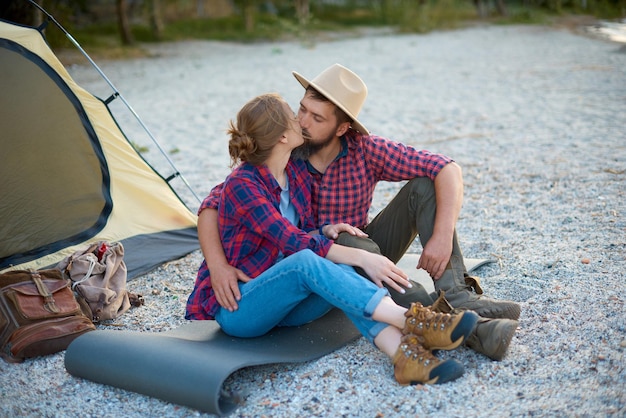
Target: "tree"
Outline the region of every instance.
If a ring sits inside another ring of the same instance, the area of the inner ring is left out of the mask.
[[[116,10],[118,17],[118,25],[120,33],[122,43],[125,45],[131,45],[135,43],[135,41],[131,29],[128,16],[128,9],[126,0],[116,0]]]
[[[158,41],[162,40],[164,27],[161,10],[161,0],[149,0],[150,26],[153,37]]]
[[[295,0],[296,15],[298,19],[298,21],[301,25],[307,23],[310,17],[310,11],[309,0]]]

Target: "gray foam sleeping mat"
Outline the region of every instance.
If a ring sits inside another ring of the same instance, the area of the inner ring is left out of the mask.
[[[361,335],[341,311],[334,309],[322,318],[301,327],[277,328],[262,337],[245,339],[231,337],[222,332],[215,321],[192,321],[170,331],[158,333],[136,331],[98,330],[84,334],[73,341],[65,352],[65,367],[70,374],[95,382],[109,385],[217,415],[227,415],[237,408],[237,402],[222,390],[223,383],[233,372],[246,367],[277,363],[303,362],[313,360],[340,348]],[[411,254],[405,256],[398,264],[408,273],[412,279],[421,283],[430,291],[433,287],[429,277],[423,270],[415,271],[418,255]],[[471,271],[489,262],[481,259],[465,259],[466,267]]]

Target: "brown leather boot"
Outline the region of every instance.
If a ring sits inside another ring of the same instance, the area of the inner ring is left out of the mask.
[[[519,318],[521,310],[519,304],[511,301],[501,301],[489,298],[483,295],[483,290],[480,286],[480,281],[477,277],[473,277],[464,272],[464,267],[461,258],[457,255],[452,255],[449,263],[443,275],[440,279],[434,281],[435,290],[438,292],[442,290],[446,292],[446,297],[449,303],[455,308],[475,311],[479,316],[490,318],[506,318],[516,320]]]
[[[504,318],[496,319],[480,317],[475,329],[465,341],[466,346],[496,361],[502,360],[507,352],[508,348],[518,326],[518,321]]]
[[[479,316],[471,311],[465,311],[453,313],[438,313],[424,306],[421,303],[417,302],[412,304],[405,314],[406,319],[404,328],[401,332],[405,335],[412,334],[418,338],[421,345],[428,349],[434,349],[451,350],[456,348],[461,345],[474,328]]]
[[[470,348],[488,357],[493,360],[499,361],[504,357],[514,334],[518,326],[518,321],[504,318],[496,319],[479,317],[478,321],[470,334],[465,340],[465,345]],[[435,312],[452,313],[460,310],[452,307],[446,299],[444,291],[441,291],[438,297],[430,308]]]
[[[393,358],[394,370],[394,376],[400,385],[430,384],[441,384],[454,380],[463,375],[464,369],[462,365],[456,361],[451,359],[442,361],[436,357],[428,350],[421,345],[417,336],[408,334],[402,337],[401,342]]]

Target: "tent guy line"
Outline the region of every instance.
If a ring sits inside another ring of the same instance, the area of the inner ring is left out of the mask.
[[[116,98],[120,99],[147,134],[158,149],[175,172],[164,179],[169,183],[174,178],[179,177],[195,198],[200,204],[201,198],[193,189],[190,184],[177,168],[174,163],[156,139],[150,130],[130,104],[111,81],[69,32],[49,13],[41,6],[32,0],[26,0],[31,4],[47,16],[48,20],[55,24],[90,63],[113,91],[113,94],[103,102],[107,105]],[[41,31],[48,24],[45,21],[38,30]]]

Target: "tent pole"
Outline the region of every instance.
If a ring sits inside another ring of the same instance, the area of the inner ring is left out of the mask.
[[[99,67],[91,58],[81,46],[61,24],[49,13],[33,0],[26,0],[37,8],[49,18],[65,35],[75,47],[79,50],[111,88],[116,96],[118,96],[122,101],[148,135],[175,172],[176,173],[168,178],[179,177],[200,204],[202,201],[182,174],[178,170],[174,163],[161,146],[146,125],[132,107]]]

